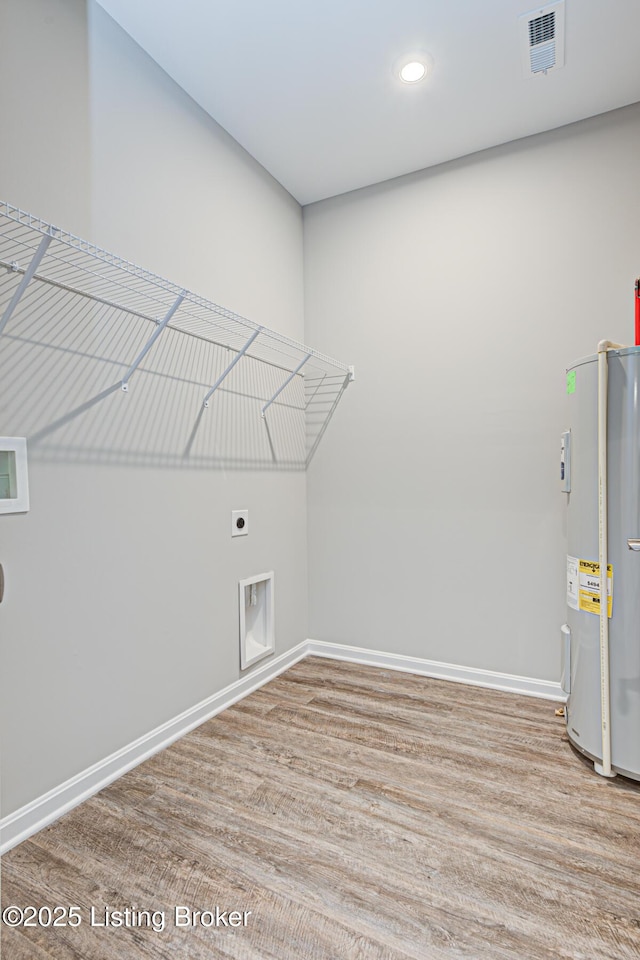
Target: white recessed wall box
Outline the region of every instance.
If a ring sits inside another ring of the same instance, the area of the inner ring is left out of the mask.
[[[274,573],[270,572],[239,581],[240,644],[241,669],[245,669],[254,663],[273,653],[275,649],[274,610]]]
[[[0,513],[23,513],[29,511],[29,499],[27,461],[27,447],[25,438],[5,437],[0,437]]]

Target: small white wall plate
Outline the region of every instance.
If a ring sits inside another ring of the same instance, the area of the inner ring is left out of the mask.
[[[240,510],[233,510],[231,520],[231,536],[234,537],[248,535],[248,509],[242,509]]]

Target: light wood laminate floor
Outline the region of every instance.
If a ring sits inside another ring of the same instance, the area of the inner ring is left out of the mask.
[[[640,957],[640,787],[626,780],[603,780],[573,751],[550,702],[357,665],[309,658],[128,774],[54,824],[7,854],[3,861],[2,905],[78,905],[82,921],[78,927],[2,929],[2,960],[138,960],[222,958],[253,960],[451,960],[458,957],[494,960],[623,960]],[[163,911],[165,928],[90,926],[90,909],[101,923],[106,910]],[[175,906],[222,913],[218,927],[175,926]],[[250,911],[246,926],[223,926],[229,911]]]

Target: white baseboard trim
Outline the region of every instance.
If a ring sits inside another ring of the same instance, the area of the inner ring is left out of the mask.
[[[562,702],[566,702],[567,696],[563,691],[559,683],[439,662],[328,642],[308,640],[308,654],[406,672],[509,692]]]
[[[308,644],[304,642],[236,681],[217,693],[158,727],[7,816],[0,821],[0,855],[4,853],[45,827],[145,760],[157,753],[201,724],[262,686],[305,657],[308,652]]]
[[[566,696],[558,683],[517,676],[321,641],[307,640],[236,681],[227,687],[83,771],[0,820],[0,853],[4,853],[53,822],[127,772],[217,714],[262,686],[307,656],[311,655],[358,663],[547,699],[565,702]]]

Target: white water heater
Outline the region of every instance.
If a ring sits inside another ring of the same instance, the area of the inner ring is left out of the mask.
[[[599,355],[578,360],[566,373],[570,429],[562,437],[561,482],[567,498],[567,624],[562,628],[563,686],[568,696],[566,719],[568,736],[575,747],[592,760],[600,774],[610,761],[610,775],[620,774],[640,781],[640,347],[605,350],[605,407],[598,430],[599,404]],[[601,623],[600,600],[604,586],[601,576],[603,502],[605,507],[608,608],[606,622]]]

